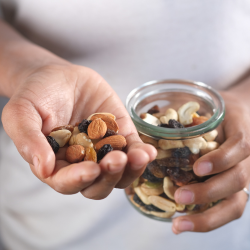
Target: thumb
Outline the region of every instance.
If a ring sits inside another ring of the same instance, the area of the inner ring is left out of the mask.
[[[2,114],[2,121],[4,128],[6,132],[13,141],[22,157],[30,164],[34,165],[35,171],[37,176],[41,179],[46,178],[51,175],[54,169],[55,163],[55,155],[45,136],[41,131],[42,127],[42,119],[38,112],[32,103],[27,100],[18,101],[11,99],[4,108]]]

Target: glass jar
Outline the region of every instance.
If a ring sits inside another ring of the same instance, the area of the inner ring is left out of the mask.
[[[174,193],[178,187],[204,181],[210,176],[202,177],[196,176],[193,171],[194,162],[203,155],[219,147],[223,140],[223,133],[220,125],[223,120],[225,113],[224,101],[217,91],[204,83],[191,81],[173,79],[175,80],[150,81],[131,91],[127,98],[126,107],[133,121],[142,140],[146,143],[152,144],[158,150],[157,159],[148,164],[142,176],[136,180],[125,191],[128,199],[137,211],[148,217],[158,220],[169,221],[173,218],[185,214],[189,214],[201,212],[214,205],[216,201],[210,204],[204,204],[182,205],[176,203],[174,199]],[[163,125],[160,121],[166,121],[161,117],[173,118],[177,114],[177,118],[174,119],[182,122],[183,128],[172,128],[179,124],[173,121]],[[171,116],[169,108],[177,111],[171,111],[176,114]],[[195,105],[199,107],[198,111]]]

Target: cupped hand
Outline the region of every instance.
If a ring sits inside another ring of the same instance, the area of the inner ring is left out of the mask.
[[[187,215],[174,219],[172,229],[175,235],[185,231],[204,232],[210,231],[219,227],[233,220],[238,219],[242,215],[246,205],[247,199],[247,194],[242,189],[249,186],[250,180],[250,131],[249,127],[250,121],[250,109],[239,97],[230,92],[223,92],[222,95],[224,99],[226,107],[226,114],[225,119],[222,124],[225,140],[223,144],[217,149],[199,158],[194,165],[194,173],[199,176],[215,175],[203,183],[192,184],[181,187],[175,192],[175,199],[177,203],[184,204],[197,204],[210,203],[222,199],[222,201],[213,207],[199,214]]]
[[[80,192],[87,198],[96,199],[100,199],[104,198],[111,192],[114,187],[123,188],[127,186],[136,178],[142,174],[147,163],[155,158],[156,154],[156,150],[151,146],[142,143],[130,118],[124,106],[118,97],[109,85],[105,82],[103,78],[94,71],[88,68],[67,63],[63,64],[45,66],[34,70],[26,77],[21,79],[17,87],[10,100],[3,110],[2,119],[4,128],[15,144],[19,152],[22,156],[30,165],[32,172],[41,180],[57,191],[64,194],[72,194]],[[114,114],[119,127],[119,134],[123,135],[127,141],[126,153],[121,151],[113,151],[106,155],[99,164],[87,161],[74,164],[69,164],[62,155],[63,149],[56,156],[52,150],[45,137],[55,127],[69,124],[73,125],[95,112],[108,112]]]

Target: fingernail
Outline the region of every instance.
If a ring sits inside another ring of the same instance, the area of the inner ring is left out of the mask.
[[[115,174],[121,172],[124,167],[123,165],[119,164],[120,165],[109,164],[108,167],[110,173]]]
[[[191,221],[185,220],[181,220],[176,223],[177,225],[175,227],[179,233],[187,231],[193,231],[194,227],[194,225]]]
[[[213,165],[211,162],[200,162],[197,167],[196,169],[196,173],[201,176],[208,174],[212,171]]]
[[[37,174],[39,174],[39,164],[40,166],[39,158],[35,155],[33,158],[33,164],[36,170]]]
[[[177,199],[178,203],[183,204],[188,204],[193,203],[194,199],[194,193],[188,190],[184,189],[183,189],[179,191],[179,194]]]

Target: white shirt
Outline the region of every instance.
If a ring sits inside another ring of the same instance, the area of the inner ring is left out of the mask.
[[[250,5],[250,1],[216,0],[195,0],[183,1],[157,0],[153,1],[145,0],[108,0],[104,1],[96,0],[42,0],[1,0],[5,18],[17,29],[30,40],[75,63],[93,68],[107,80],[124,102],[127,95],[132,89],[147,81],[168,78],[181,78],[202,81],[218,89],[225,89],[246,72],[250,64]],[[171,231],[171,224],[151,220],[137,213],[128,203],[122,190],[114,190],[107,199],[100,201],[87,200],[80,195],[64,196],[57,193],[37,179],[31,172],[27,163],[23,160],[6,134],[1,130],[0,137],[0,172],[1,208],[0,215],[2,240],[9,249],[22,250],[37,249],[75,250],[82,249],[146,249],[202,249],[243,250],[250,249],[250,220],[249,205],[241,219],[207,234],[186,233],[176,237]]]

